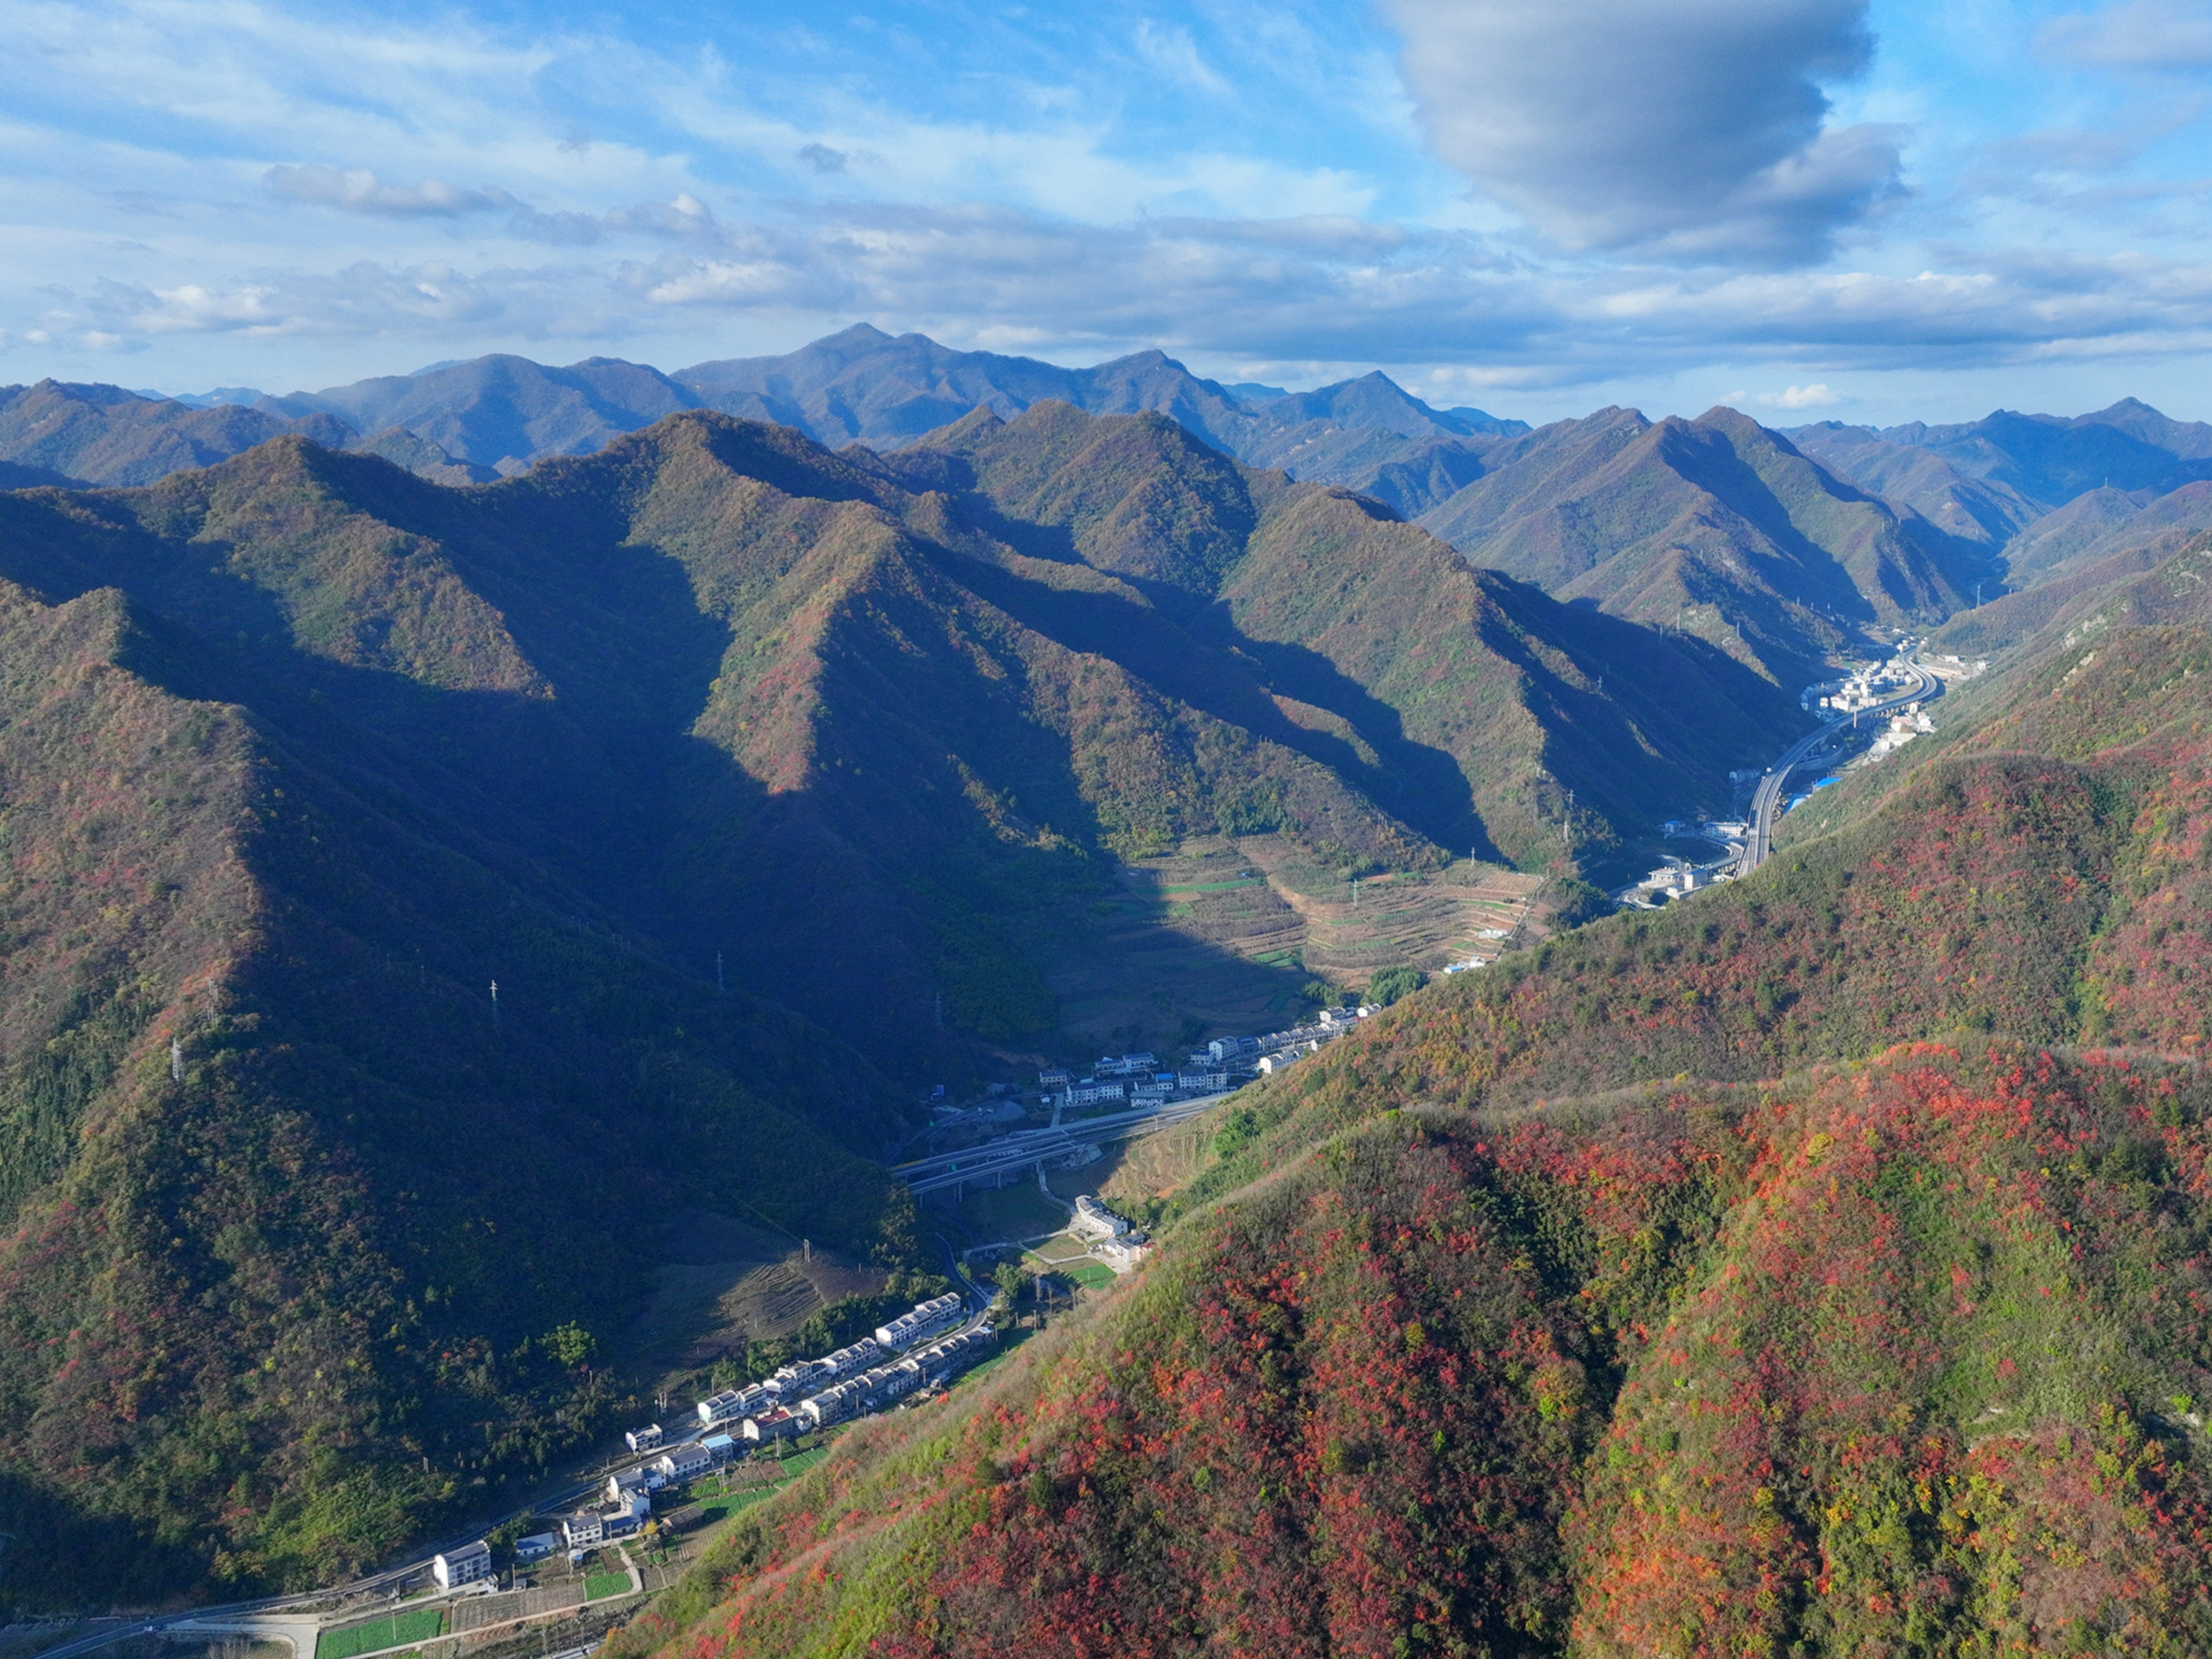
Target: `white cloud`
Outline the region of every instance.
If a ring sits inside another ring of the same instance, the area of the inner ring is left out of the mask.
[[[2212,5],[2204,0],[2122,0],[2121,4],[2055,19],[2039,33],[2038,43],[2047,56],[2064,64],[2089,63],[2111,68],[2171,72],[2212,69]]]
[[[441,263],[394,269],[365,261],[330,274],[300,273],[271,280],[222,289],[193,284],[162,289],[107,283],[89,300],[88,310],[111,329],[147,336],[231,331],[250,336],[300,336],[432,331],[483,325],[506,310],[506,295],[532,286],[520,274],[497,272],[473,276]]]
[[[517,205],[513,197],[499,190],[465,190],[435,179],[426,179],[411,187],[385,182],[368,168],[343,169],[318,165],[281,165],[271,167],[263,176],[265,187],[284,199],[362,213],[398,216],[455,216]]]
[[[1436,155],[1566,246],[1771,265],[1810,263],[1828,253],[1834,233],[1901,191],[1897,129],[1869,125],[1823,129],[1830,106],[1820,84],[1861,72],[1872,57],[1862,0],[1395,0],[1386,7],[1406,38],[1403,70]]]
[[[1979,266],[1899,276],[1872,272],[1702,274],[1651,264],[1599,274],[1557,272],[1509,258],[1480,237],[1322,216],[1279,221],[1183,219],[1086,226],[984,205],[950,209],[846,205],[791,220],[719,219],[693,198],[599,218],[602,235],[617,218],[668,243],[665,252],[523,265],[493,259],[357,261],[328,271],[285,270],[224,280],[218,264],[181,281],[97,284],[44,320],[61,336],[91,330],[135,341],[222,333],[243,339],[408,339],[441,357],[480,352],[487,338],[585,341],[619,350],[625,339],[699,337],[738,321],[800,338],[860,317],[962,343],[1101,357],[1155,344],[1190,355],[1261,364],[1374,364],[1445,370],[1468,389],[1558,386],[1687,371],[1724,357],[1804,378],[1759,400],[1773,409],[1825,407],[1839,371],[1920,371],[2173,354],[2212,349],[2212,265],[2137,256],[1985,255]]]
[[[1825,383],[1814,383],[1803,386],[1792,385],[1778,393],[1761,393],[1756,400],[1764,406],[1792,411],[1836,407],[1847,401],[1846,398],[1836,392]],[[1740,399],[1741,392],[1732,394],[1732,398]]]
[[[1180,26],[1161,26],[1149,20],[1140,20],[1134,39],[1139,56],[1157,73],[1186,87],[1219,96],[1228,96],[1232,90],[1230,84],[1205,62],[1188,29]]]

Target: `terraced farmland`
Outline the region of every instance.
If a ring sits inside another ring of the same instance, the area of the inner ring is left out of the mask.
[[[1068,1027],[1102,1045],[1148,1043],[1164,1052],[1201,1035],[1275,1030],[1306,1010],[1300,989],[1316,974],[1356,989],[1380,968],[1405,964],[1433,973],[1451,962],[1497,956],[1508,941],[1482,937],[1486,932],[1513,934],[1529,943],[1548,932],[1541,878],[1468,860],[1429,873],[1394,872],[1363,879],[1356,896],[1342,872],[1323,868],[1287,836],[1194,838],[1172,855],[1138,861],[1125,869],[1122,894],[1095,909],[1071,935],[1051,980]]]

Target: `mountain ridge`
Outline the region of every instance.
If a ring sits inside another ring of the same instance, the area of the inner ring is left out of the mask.
[[[1907,762],[1848,824],[1787,847],[1753,876],[1652,916],[1618,916],[1396,1005],[1345,1043],[1244,1095],[1189,1179],[1159,1194],[1160,1249],[1128,1282],[943,1404],[860,1424],[788,1496],[741,1516],[679,1589],[616,1638],[614,1655],[880,1652],[935,1659],[1022,1651],[1622,1653],[1735,1652],[2191,1650],[2212,1639],[2212,1496],[2192,1416],[2212,1362],[2200,1303],[2212,1126],[2203,835],[2212,822],[2211,650],[2199,587],[2172,573],[2173,609],[2029,660],[1989,689],[1972,722]]]

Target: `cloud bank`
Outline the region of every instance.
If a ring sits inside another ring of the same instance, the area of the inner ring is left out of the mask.
[[[1436,155],[1571,250],[1637,250],[1664,258],[1776,265],[1813,263],[1829,253],[1835,233],[1901,193],[1898,130],[1873,124],[1829,129],[1824,83],[1863,73],[1872,55],[1862,0],[1395,0],[1386,5],[1405,38],[1404,74]]]
[[[2138,71],[2185,72],[2212,68],[2212,7],[2202,0],[2127,0],[2096,12],[2071,14],[2053,20],[2041,31],[2038,44],[2055,60]]]
[[[267,188],[281,199],[367,214],[398,216],[453,216],[519,205],[504,191],[462,189],[435,179],[426,179],[411,187],[384,182],[371,169],[360,168],[343,169],[318,165],[280,165],[270,168],[263,178]]]
[[[718,219],[703,202],[682,197],[596,219],[610,250],[555,263],[357,262],[331,273],[289,272],[234,286],[105,283],[74,297],[50,323],[123,338],[227,333],[248,338],[403,338],[441,344],[489,329],[532,340],[586,342],[630,331],[712,333],[719,320],[794,321],[799,332],[861,317],[964,343],[1048,341],[1101,356],[1151,344],[1257,360],[1462,364],[1490,384],[1534,387],[1693,367],[1719,353],[1863,370],[1962,368],[2212,348],[2212,265],[2119,255],[2028,258],[1946,274],[1729,272],[1647,265],[1569,277],[1528,265],[1472,233],[1413,232],[1346,218],[1160,221],[1082,226],[983,205],[926,209],[853,205],[790,223]],[[1760,398],[1787,411],[1826,407],[1846,395],[1821,379]]]
[[[2208,0],[2123,0],[2046,22],[1999,8],[1966,32],[1908,7],[1883,14],[1902,47],[1876,51],[1865,0],[1384,0],[1380,11],[1300,0],[1109,0],[1094,10],[1015,17],[983,0],[937,0],[924,30],[910,18],[782,6],[698,15],[681,42],[646,14],[536,0],[501,19],[333,9],[328,0],[24,0],[0,69],[0,344],[9,377],[94,372],[83,353],[136,351],[138,384],[333,380],[493,349],[687,360],[786,347],[855,321],[1078,361],[1157,344],[1231,378],[1310,383],[1374,367],[1565,406],[1571,386],[1612,400],[1696,399],[1731,386],[1878,403],[1864,376],[2004,375],[2008,402],[2043,383],[2097,386],[2191,401],[2212,346],[2212,234],[2203,214]]]

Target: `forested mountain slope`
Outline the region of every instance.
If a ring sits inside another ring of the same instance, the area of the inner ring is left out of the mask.
[[[1685,627],[1795,688],[1814,678],[1824,652],[1845,649],[1862,627],[1940,619],[1970,601],[1976,577],[1996,573],[1984,548],[1895,510],[1802,457],[1787,440],[1733,411],[1715,409],[1693,422],[1671,417],[1654,425],[1635,411],[1614,409],[1490,445],[1481,475],[1419,519],[1474,560],[1533,582],[1559,599],[1593,600],[1614,614]]]
[[[1355,1040],[1247,1094],[1151,1266],[1092,1315],[1036,1342],[972,1397],[864,1427],[788,1499],[741,1517],[704,1572],[623,1638],[619,1653],[1267,1653],[2193,1652],[2212,1645],[2212,1489],[2201,1418],[2212,1361],[2203,1305],[2212,1261],[2212,1101],[2200,1054],[2212,1036],[2212,979],[2199,924],[2212,856],[2212,641],[2200,628],[2114,626],[2096,648],[2036,667],[1979,729],[1940,747],[1846,830],[1785,850],[1752,878],[1652,916],[1621,916],[1400,1003]]]
[[[403,751],[334,732],[349,672],[332,661],[287,688],[281,667],[104,586],[47,604],[11,583],[0,591],[0,1492],[18,1547],[0,1557],[0,1594],[20,1608],[329,1581],[603,1431],[602,1341],[627,1322],[651,1263],[651,1218],[668,1205],[741,1202],[860,1250],[912,1248],[888,1182],[846,1148],[880,1143],[898,1121],[889,1087],[863,1061],[789,1014],[672,972],[494,816],[479,815]],[[499,702],[519,676],[488,634],[384,687],[434,721],[442,705]],[[209,549],[84,520],[72,552],[125,579]],[[225,506],[268,513],[270,492],[225,500],[218,479],[205,501],[160,504],[220,531]],[[14,574],[30,512],[8,501]],[[69,588],[59,553],[36,574]],[[281,474],[298,450],[251,458]],[[808,1175],[758,1154],[784,1147]]]
[[[55,477],[0,477],[0,489],[74,480],[124,486],[150,483],[171,473],[210,465],[285,432],[298,432],[326,444],[340,445],[351,438],[351,428],[327,415],[309,413],[303,420],[231,405],[199,408],[166,399],[142,398],[111,385],[63,384],[47,380],[29,386],[0,386],[0,456],[14,465],[34,468]]]
[[[263,412],[298,419],[321,414],[365,435],[398,427],[440,447],[451,460],[511,473],[547,454],[589,453],[615,438],[695,404],[692,392],[650,367],[599,357],[557,369],[510,355],[496,355],[399,376],[383,376],[342,387],[260,399],[254,407]]]
[[[1546,866],[1606,855],[1797,729],[1795,705],[1720,655],[1560,605],[1463,560],[1369,501],[1237,465],[1158,415],[1099,418],[1046,403],[1005,425],[985,414],[900,455],[832,454],[789,429],[692,413],[502,483],[452,489],[290,437],[144,489],[0,494],[0,1482],[51,1549],[0,1557],[20,1600],[313,1582],[378,1557],[596,1431],[608,1389],[593,1351],[640,1306],[657,1215],[689,1204],[734,1205],[791,1231],[899,1264],[916,1248],[904,1198],[868,1158],[904,1134],[916,1095],[993,1044],[1051,1037],[1038,945],[1077,937],[1115,859],[1219,828],[1284,831],[1345,869],[1421,868],[1478,845]]]
[[[1755,752],[1760,734],[1790,726],[1790,704],[1714,651],[1553,603],[1532,589],[1472,566],[1432,537],[1351,496],[1236,466],[1157,417],[1096,421],[1063,404],[1042,403],[1007,424],[983,411],[884,461],[913,484],[965,491],[995,534],[1044,559],[1075,557],[1137,589],[1178,631],[1153,645],[1123,620],[1089,628],[1084,642],[1163,684],[1207,661],[1261,688],[1305,748],[1432,841],[1453,849],[1491,848],[1529,866],[1606,856],[1688,771],[1718,797],[1725,754]]]

